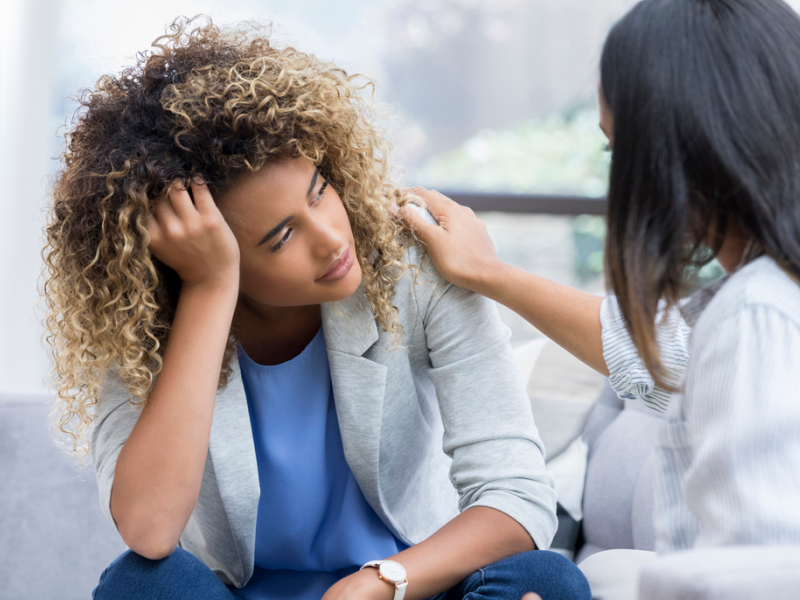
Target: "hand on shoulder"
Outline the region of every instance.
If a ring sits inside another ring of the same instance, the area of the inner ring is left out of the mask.
[[[427,248],[429,257],[436,268],[446,279],[455,285],[476,291],[483,281],[501,264],[485,224],[480,220],[470,208],[462,206],[438,192],[419,187],[405,189],[406,196],[416,196],[424,201],[427,209],[438,224],[434,224],[408,204],[397,209],[397,214]]]

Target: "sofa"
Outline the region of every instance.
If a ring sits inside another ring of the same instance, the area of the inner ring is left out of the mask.
[[[107,521],[100,511],[97,487],[92,466],[80,467],[76,460],[57,447],[47,423],[52,401],[46,394],[0,394],[0,540],[0,600],[88,600],[103,569],[126,548],[112,524]]]
[[[582,492],[582,519],[577,535],[565,534],[572,526],[559,507],[559,530],[554,541],[555,549],[573,558],[578,564],[596,552],[611,549],[653,550],[655,539],[653,520],[655,459],[654,436],[662,417],[636,401],[622,400],[604,379],[551,342],[547,342],[541,350],[529,379],[528,393],[548,454],[548,466],[573,445],[575,438],[585,441],[587,449],[584,485]],[[638,582],[638,599],[643,600],[793,600],[800,598],[800,550],[799,546],[740,546],[717,548],[703,548],[656,557],[644,566]],[[523,346],[517,354],[522,370],[531,368],[525,361],[530,359]]]
[[[612,389],[606,379],[573,357],[553,342],[545,339],[528,379],[528,392],[537,425],[547,450],[547,464],[555,478],[561,506],[579,503],[580,510],[572,510],[573,520],[559,506],[559,529],[553,547],[577,563],[597,552],[608,549],[654,550],[653,512],[654,434],[663,416],[634,401],[623,401]],[[562,485],[560,463],[567,453],[573,454],[568,460],[573,463],[568,472],[581,474],[581,487]],[[524,345],[517,349],[517,357],[524,375],[525,366]],[[575,446],[582,442],[585,447],[582,466]]]

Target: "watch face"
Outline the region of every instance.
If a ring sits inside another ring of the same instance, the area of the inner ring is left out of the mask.
[[[380,575],[389,582],[396,584],[405,581],[407,576],[406,571],[403,566],[396,562],[388,560],[381,562],[379,569]]]

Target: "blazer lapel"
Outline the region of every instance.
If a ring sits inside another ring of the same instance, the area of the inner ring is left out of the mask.
[[[362,356],[366,351],[378,341],[379,335],[374,315],[361,285],[357,292],[341,302],[322,304],[322,319],[327,348],[336,409],[346,460],[368,502],[379,515],[384,517],[378,484],[381,423],[387,371],[387,367]]]
[[[242,582],[249,580],[253,570],[256,526],[260,486],[249,412],[238,359],[232,362],[233,373],[226,388],[217,396],[209,443],[209,456],[214,472],[224,513],[217,522],[229,522],[235,547],[224,550],[230,565],[240,560],[243,568]]]

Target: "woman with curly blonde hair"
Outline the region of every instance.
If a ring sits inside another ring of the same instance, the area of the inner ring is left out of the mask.
[[[86,94],[71,130],[55,190],[46,248],[48,320],[59,392],[60,424],[79,453],[90,452],[97,473],[102,509],[130,548],[104,572],[94,598],[424,599],[438,594],[461,598],[477,591],[490,598],[518,597],[531,590],[547,598],[587,598],[588,585],[572,563],[545,549],[555,533],[555,495],[523,386],[516,372],[507,332],[488,300],[445,283],[387,209],[401,194],[392,183],[389,147],[374,124],[374,112],[357,77],[292,48],[277,49],[257,27],[226,30],[181,19],[122,75],[104,77]]]

